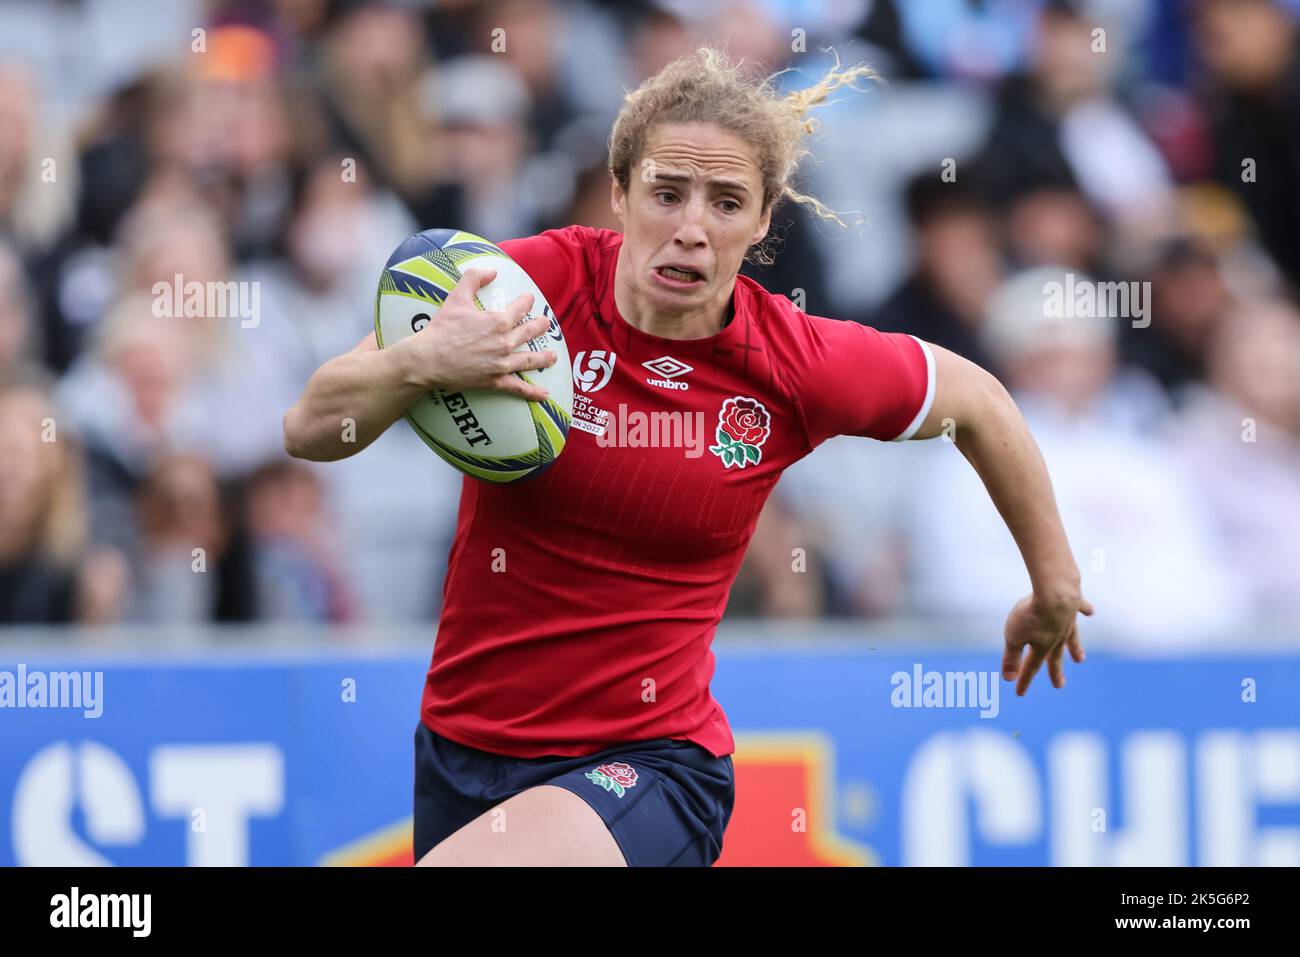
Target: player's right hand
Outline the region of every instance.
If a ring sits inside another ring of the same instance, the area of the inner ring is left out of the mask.
[[[403,351],[403,363],[408,375],[423,388],[456,391],[481,388],[495,389],[534,401],[546,398],[546,389],[526,382],[515,373],[550,367],[558,359],[554,350],[516,351],[524,343],[545,333],[551,321],[545,316],[523,321],[534,303],[534,297],[526,292],[499,310],[482,310],[475,300],[479,290],[495,278],[497,270],[490,268],[468,269],[445,301],[425,327],[392,347]]]

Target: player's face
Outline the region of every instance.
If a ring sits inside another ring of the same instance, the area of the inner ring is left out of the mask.
[[[626,194],[615,181],[611,199],[624,231],[619,280],[637,309],[648,309],[652,316],[679,317],[700,313],[723,314],[746,250],[766,235],[771,211],[763,208],[762,178],[752,149],[736,134],[708,123],[662,124],[652,130],[638,169],[633,170]]]

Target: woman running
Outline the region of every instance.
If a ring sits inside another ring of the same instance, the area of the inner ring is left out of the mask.
[[[774,206],[784,198],[835,216],[790,183],[814,125],[808,114],[834,90],[872,74],[867,67],[831,70],[815,86],[786,95],[708,47],[672,63],[627,96],[610,138],[611,201],[623,232],[573,226],[499,244],[535,280],[559,319],[574,362],[575,410],[566,450],[550,469],[534,480],[503,486],[466,478],[444,586],[444,601],[416,735],[415,860],[429,865],[710,865],[719,857],[734,798],[732,731],[709,687],[714,668],[711,641],[764,501],[785,468],[839,433],[892,441],[949,435],[980,476],[1021,550],[1034,589],[1007,617],[1002,671],[1022,695],[1044,661],[1054,686],[1064,685],[1063,654],[1083,661],[1075,613],[1090,614],[1040,453],[1013,401],[994,376],[965,359],[914,337],[807,314],[737,272],[766,235]],[[284,421],[288,453],[312,460],[336,460],[363,449],[428,391],[491,387],[532,399],[545,394],[516,374],[554,364],[555,353],[513,350],[546,330],[547,318],[528,318],[530,295],[498,311],[481,311],[474,296],[496,273],[469,269],[436,318],[420,332],[381,352],[373,334],[317,371]],[[659,443],[626,426],[637,419],[680,424],[680,442]],[[343,419],[355,421],[355,441],[344,442]]]

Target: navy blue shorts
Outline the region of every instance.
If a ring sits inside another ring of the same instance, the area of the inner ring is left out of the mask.
[[[547,756],[536,758],[515,758],[468,747],[433,732],[420,721],[415,738],[414,851],[417,862],[434,846],[475,818],[524,790],[541,785],[560,786],[580,796],[599,814],[614,837],[629,866],[711,866],[718,858],[734,802],[734,770],[731,756],[717,758],[693,742],[664,738],[623,744],[583,757]]]

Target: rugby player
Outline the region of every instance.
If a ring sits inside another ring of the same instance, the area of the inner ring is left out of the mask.
[[[1053,686],[1064,685],[1063,654],[1083,662],[1075,615],[1090,614],[1041,455],[1010,395],[992,374],[951,352],[909,335],[808,314],[737,272],[766,238],[774,208],[783,199],[807,204],[826,219],[835,215],[790,183],[815,127],[809,114],[835,90],[872,75],[868,67],[833,68],[812,87],[787,94],[707,46],[669,65],[626,97],[610,138],[611,201],[623,232],[573,226],[499,243],[532,277],[558,316],[575,366],[575,411],[566,449],[545,474],[506,486],[466,477],[415,746],[415,855],[421,865],[711,865],[719,856],[734,800],[731,729],[709,686],[714,668],[711,641],[764,501],[785,468],[840,433],[892,442],[948,435],[977,472],[1019,547],[1033,587],[1007,617],[1002,671],[1022,695],[1045,661]],[[514,350],[547,330],[547,317],[529,318],[530,295],[493,312],[479,309],[474,296],[496,273],[471,269],[423,330],[382,351],[372,334],[316,371],[284,422],[286,451],[311,460],[334,460],[360,452],[428,391],[494,388],[535,400],[545,394],[518,374],[553,364],[555,353]],[[703,416],[708,440],[702,455],[656,443],[610,443],[608,431],[618,415],[656,411]],[[343,439],[343,419],[355,420],[355,442]]]

